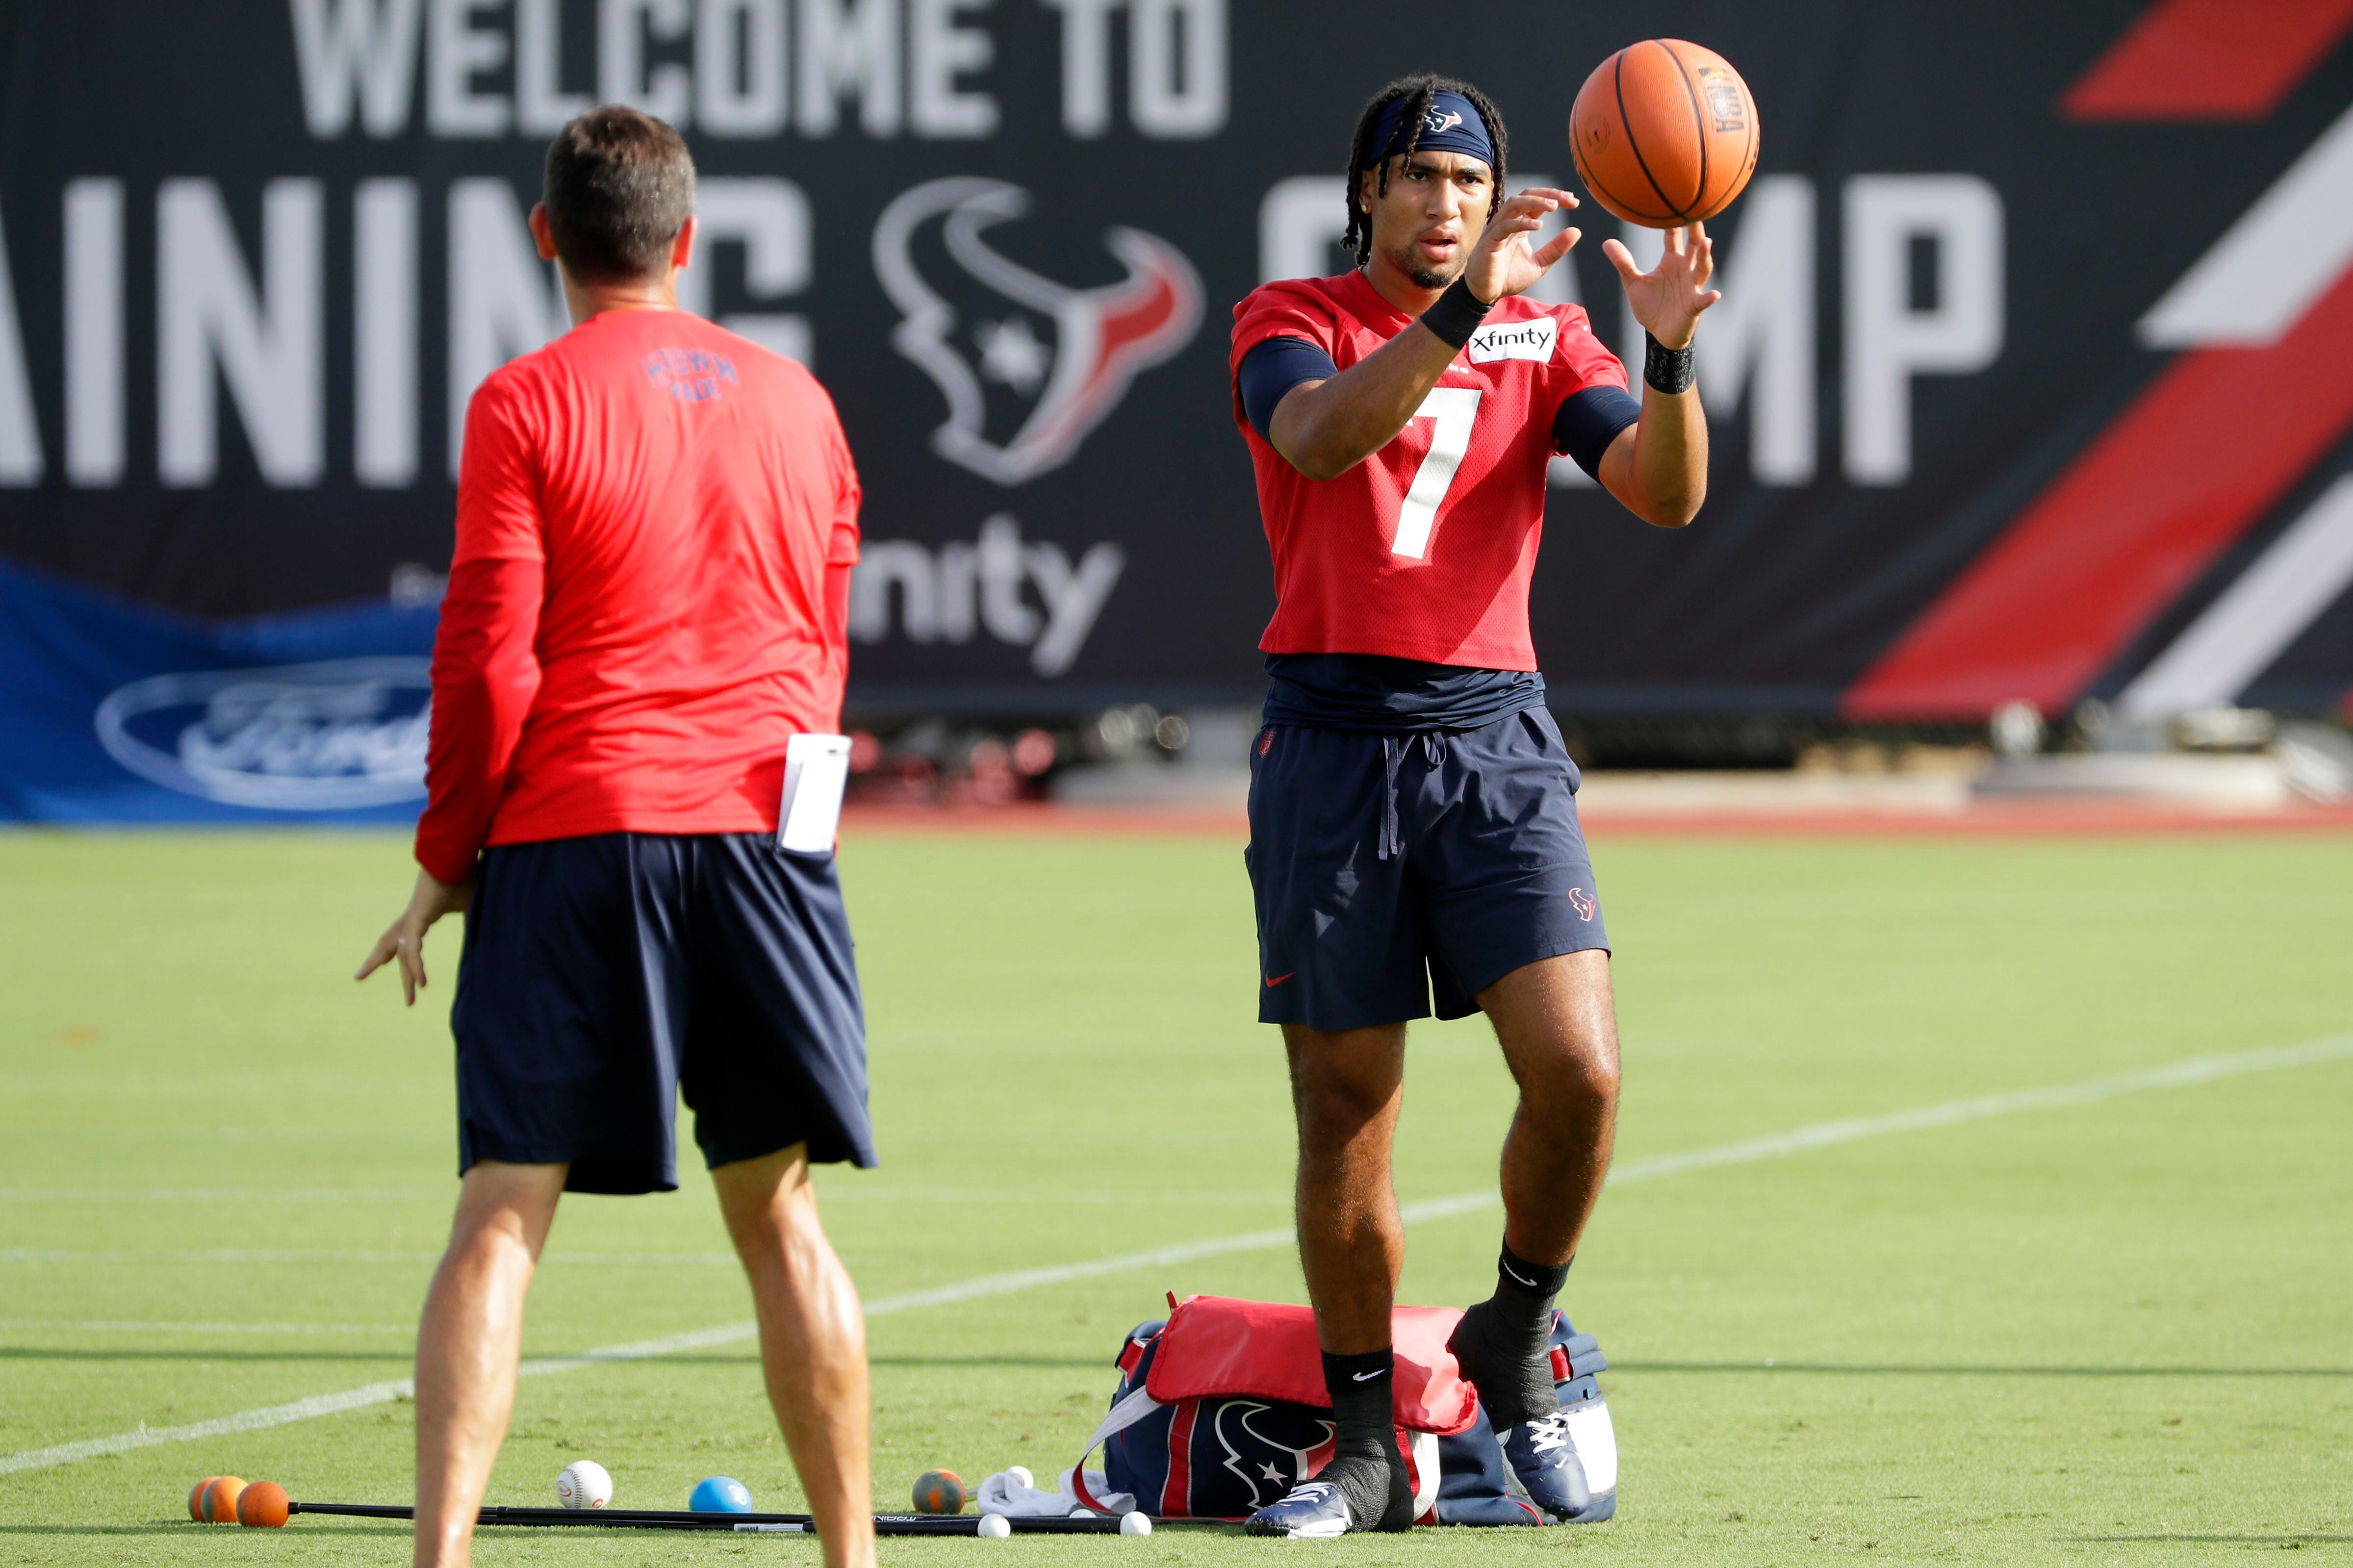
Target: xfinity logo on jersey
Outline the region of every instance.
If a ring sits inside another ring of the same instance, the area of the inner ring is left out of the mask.
[[[1472,332],[1466,348],[1471,363],[1478,364],[1502,360],[1522,360],[1542,363],[1551,359],[1557,339],[1558,322],[1555,317],[1547,316],[1529,321],[1493,323]]]
[[[1124,226],[1107,230],[1103,242],[1126,271],[1124,280],[1090,289],[1069,287],[1012,262],[981,237],[988,228],[1029,213],[1029,193],[999,180],[956,176],[923,183],[892,200],[877,223],[871,248],[877,277],[904,319],[891,334],[893,347],[929,374],[947,403],[947,419],[931,434],[937,454],[1001,486],[1017,486],[1071,460],[1088,434],[1117,406],[1136,374],[1172,357],[1190,342],[1199,323],[1202,287],[1184,253],[1155,236]]]

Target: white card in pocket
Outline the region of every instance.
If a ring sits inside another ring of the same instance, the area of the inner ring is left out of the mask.
[[[850,742],[847,735],[798,733],[788,740],[777,843],[782,850],[803,853],[830,853],[834,846],[848,775]]]

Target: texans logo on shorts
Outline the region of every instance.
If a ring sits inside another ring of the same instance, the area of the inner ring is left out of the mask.
[[[1588,922],[1594,919],[1598,911],[1598,905],[1595,898],[1581,888],[1572,888],[1567,894],[1570,903],[1581,920]]]

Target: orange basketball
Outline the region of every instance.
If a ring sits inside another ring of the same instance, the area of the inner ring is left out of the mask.
[[[237,1500],[246,1486],[243,1480],[233,1476],[213,1478],[206,1486],[200,1499],[202,1516],[206,1522],[224,1523],[235,1522],[237,1519]]]
[[[1635,225],[1665,228],[1715,217],[1742,191],[1756,168],[1760,143],[1756,101],[1739,75],[1723,58],[1704,47],[1676,39],[1654,39],[1630,46],[1604,60],[1581,87],[1572,110],[1570,132],[1577,175],[1608,211]]]
[[[236,1504],[236,1518],[242,1526],[261,1528],[279,1528],[287,1524],[290,1517],[290,1500],[284,1489],[274,1482],[261,1481],[248,1485],[238,1495]]]

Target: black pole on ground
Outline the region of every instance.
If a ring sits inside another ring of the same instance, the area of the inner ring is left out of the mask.
[[[613,1509],[591,1510],[483,1505],[478,1512],[478,1525],[586,1527],[761,1532],[815,1532],[812,1516],[803,1513],[733,1513]],[[884,1514],[873,1518],[878,1535],[976,1535],[983,1515]],[[1116,1534],[1121,1531],[1118,1518],[1092,1516],[1078,1518],[1006,1518],[1014,1533],[1055,1534]],[[289,1501],[289,1516],[300,1514],[408,1521],[415,1519],[413,1506]]]

